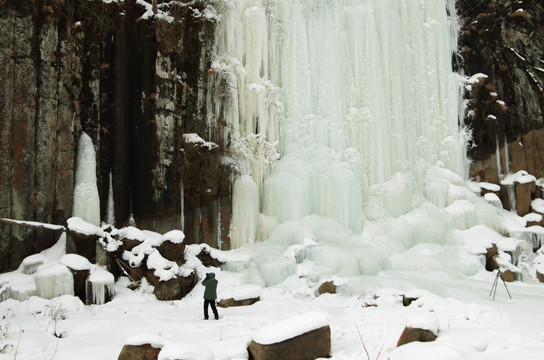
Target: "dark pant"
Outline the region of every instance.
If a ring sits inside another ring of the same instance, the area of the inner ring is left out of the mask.
[[[207,319],[208,319],[208,306],[210,305],[214,314],[216,320],[217,318],[218,320],[218,313],[216,307],[215,300],[211,300],[205,299],[204,302],[204,318]]]

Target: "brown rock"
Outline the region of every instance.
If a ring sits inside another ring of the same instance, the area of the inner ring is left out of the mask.
[[[154,293],[157,299],[162,301],[177,300],[181,299],[181,284],[179,278],[174,278],[167,281],[158,281],[155,286]]]
[[[413,297],[409,297],[405,295],[404,294],[402,298],[403,306],[407,307],[407,306],[411,305],[412,302],[418,299],[419,298]]]
[[[144,277],[145,277],[147,273],[147,269],[144,260],[140,266],[132,266],[126,261],[119,257],[115,259],[118,266],[117,270],[121,273],[127,276],[131,281],[136,282],[140,281]],[[113,275],[117,277],[115,273]]]
[[[515,183],[516,201],[516,211],[519,216],[523,216],[529,214],[531,211],[531,204],[536,187],[535,181],[528,183]]]
[[[406,327],[399,338],[397,343],[397,347],[411,342],[417,341],[424,342],[428,342],[436,340],[437,336],[430,330],[414,328]]]
[[[158,355],[162,348],[156,348],[148,344],[144,344],[139,346],[131,345],[124,345],[119,355],[118,360],[158,360]]]
[[[181,276],[171,279],[167,281],[160,281],[154,274],[150,274],[154,271],[150,270],[147,277],[149,279],[155,279],[153,282],[155,288],[154,293],[157,299],[163,301],[177,300],[181,299],[187,295],[193,289],[197,282],[196,272],[192,271],[188,276]]]
[[[515,273],[510,270],[503,270],[505,271],[501,271],[501,279],[505,281],[506,282],[514,282],[515,280]]]
[[[249,357],[250,360],[313,360],[317,358],[329,357],[331,347],[330,336],[330,326],[325,326],[279,343],[264,345],[252,341],[248,347]]]
[[[195,287],[198,282],[198,278],[195,271],[192,271],[189,275],[183,276],[180,277],[181,294],[181,298],[182,298],[189,294],[194,287]]]
[[[544,283],[544,274],[543,274],[537,270],[536,273],[537,279],[542,283]]]
[[[76,270],[70,269],[73,275],[74,281],[74,295],[80,298],[82,302],[86,302],[86,282],[90,272],[90,270]]]
[[[253,304],[259,301],[260,297],[256,298],[253,298],[241,300],[236,300],[232,298],[227,299],[223,299],[218,302],[218,306],[225,308],[229,307],[248,306]]]
[[[497,244],[492,244],[492,247],[487,249],[487,251],[485,255],[486,259],[486,270],[489,271],[493,271],[499,269],[500,267],[496,259],[498,255],[498,249],[496,245]]]
[[[178,265],[182,265],[185,261],[184,257],[185,245],[184,243],[176,243],[166,240],[159,245],[158,250],[163,257],[170,261],[175,261]]]
[[[221,267],[222,263],[222,262],[211,256],[210,251],[206,248],[202,248],[201,252],[197,255],[197,258],[201,261],[204,266],[209,267],[209,266],[216,267]]]
[[[336,286],[333,281],[329,281],[325,282],[319,286],[318,291],[319,295],[326,294],[324,293],[332,294],[336,294],[337,287]]]
[[[142,242],[143,241],[133,239],[125,238],[122,239],[123,245],[123,249],[126,251],[130,251],[135,247],[141,244]]]
[[[90,235],[82,234],[67,228],[66,247],[66,253],[74,253],[82,256],[88,259],[92,263],[96,263],[96,252],[97,242],[99,238],[97,235]]]

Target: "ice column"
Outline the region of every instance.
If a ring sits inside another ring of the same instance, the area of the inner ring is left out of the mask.
[[[100,203],[98,190],[97,186],[95,149],[91,139],[85,132],[82,132],[78,144],[77,167],[75,177],[73,216],[78,217],[89,223],[100,226]]]
[[[233,203],[232,226],[230,235],[231,239],[231,246],[234,248],[254,243],[256,239],[259,213],[259,196],[257,186],[249,175],[245,175],[235,181],[233,189]]]

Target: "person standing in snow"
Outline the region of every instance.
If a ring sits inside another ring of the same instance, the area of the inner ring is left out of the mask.
[[[215,273],[207,273],[205,279],[200,283],[205,287],[204,296],[204,319],[208,320],[208,307],[211,306],[213,312],[216,320],[220,319],[219,318],[215,302],[217,298],[217,287],[218,281],[215,277]]]

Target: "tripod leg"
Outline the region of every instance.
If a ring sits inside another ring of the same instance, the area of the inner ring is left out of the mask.
[[[509,296],[510,298],[511,300],[512,298],[508,289],[506,283],[502,277],[501,278],[501,279]]]
[[[498,282],[498,277],[500,272],[500,270],[498,274],[497,272],[497,276],[496,276],[491,289],[489,296],[491,296],[493,293],[493,300],[495,297],[495,295]]]

